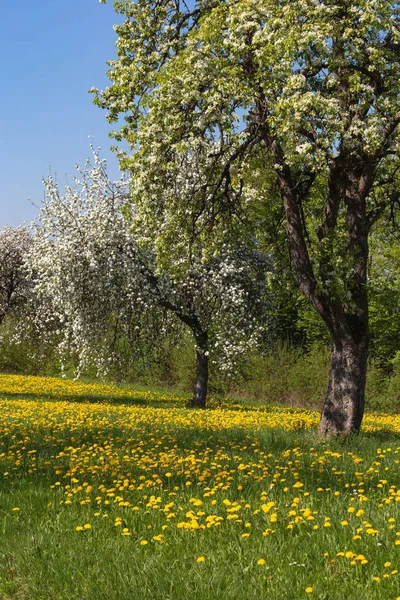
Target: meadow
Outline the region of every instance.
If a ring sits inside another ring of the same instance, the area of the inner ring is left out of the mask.
[[[323,600],[400,600],[400,414],[367,413],[361,435],[347,439],[320,440],[317,435],[318,413],[303,409],[211,401],[207,411],[185,409],[186,397],[169,393],[48,378],[0,375],[0,599],[5,600],[249,600],[253,599],[286,600],[312,598]]]

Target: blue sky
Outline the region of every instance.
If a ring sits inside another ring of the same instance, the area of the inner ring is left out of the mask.
[[[110,128],[105,119],[105,112],[94,105],[88,90],[92,87],[104,88],[108,81],[106,60],[115,57],[115,33],[112,26],[120,17],[114,14],[111,0],[105,6],[96,0],[20,0],[14,3],[3,0],[0,4],[0,55],[1,77],[0,112],[0,229],[7,225],[16,226],[37,217],[38,209],[29,202],[29,197],[38,207],[43,199],[43,187],[41,178],[51,172],[56,174],[59,182],[64,183],[66,174],[72,179],[76,163],[82,164],[90,154],[89,136],[94,137],[94,145],[102,148],[101,155],[109,161],[109,175],[118,177],[117,159],[108,150],[113,141],[107,136]]]

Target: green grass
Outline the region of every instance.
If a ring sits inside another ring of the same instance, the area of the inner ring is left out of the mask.
[[[397,430],[377,429],[349,439],[319,440],[314,429],[286,430],[294,411],[270,409],[270,413],[222,410],[194,412],[153,401],[140,406],[119,403],[83,403],[30,398],[4,400],[0,421],[0,599],[9,600],[241,600],[317,598],[321,600],[395,600],[400,594],[400,575],[392,572],[400,568],[400,519],[400,438]],[[202,525],[210,515],[223,516],[222,524],[203,529],[186,528],[178,524],[194,522],[187,512],[193,511]],[[336,554],[351,551],[369,562],[344,557]],[[298,411],[299,419],[307,426],[310,414]],[[264,425],[263,417],[272,419],[270,428]],[[76,531],[88,523],[91,528]],[[228,519],[228,515],[238,514],[238,518]],[[163,542],[152,538],[163,535]],[[271,523],[274,512],[278,519]]]

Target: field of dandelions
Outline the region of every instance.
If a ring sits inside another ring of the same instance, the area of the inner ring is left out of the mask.
[[[186,398],[166,393],[54,379],[0,375],[0,599],[5,600],[241,600],[342,599],[400,600],[400,415],[366,414],[361,435],[351,439],[320,440],[317,435],[318,413],[300,409],[212,402],[206,411],[185,409]]]

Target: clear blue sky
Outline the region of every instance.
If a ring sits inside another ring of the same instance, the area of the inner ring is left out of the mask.
[[[111,0],[105,6],[96,0],[27,0],[11,1],[2,0],[0,4],[0,54],[1,76],[0,111],[0,229],[7,225],[16,226],[24,222],[30,222],[39,212],[28,199],[39,205],[43,198],[42,177],[47,175],[50,167],[60,183],[65,182],[65,173],[72,179],[76,163],[82,164],[90,154],[89,136],[93,137],[95,146],[102,146],[102,155],[109,160],[109,172],[112,177],[118,177],[117,159],[108,150],[113,141],[107,136],[110,128],[105,119],[105,112],[94,105],[88,90],[92,87],[104,88],[108,81],[106,60],[114,58],[116,36],[112,25],[121,18],[114,14]]]

